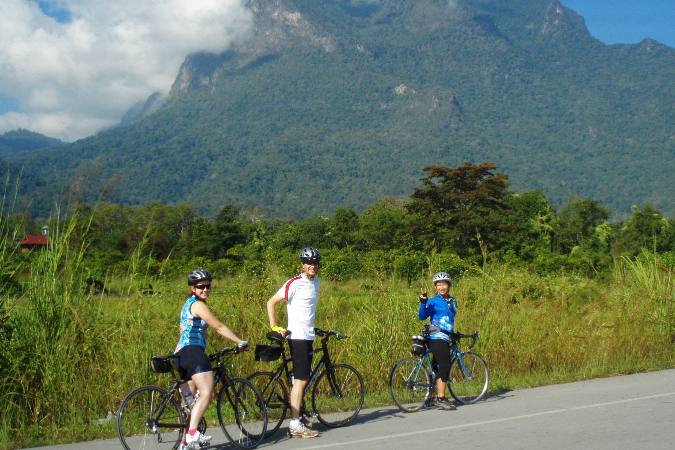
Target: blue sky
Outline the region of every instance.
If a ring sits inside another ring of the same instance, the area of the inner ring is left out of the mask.
[[[20,103],[18,99],[12,97],[0,95],[0,114],[13,111],[18,111],[20,107]]]
[[[584,17],[587,26],[592,35],[606,44],[621,43],[636,43],[648,37],[675,48],[675,0],[561,0],[562,3]]]
[[[37,3],[41,10],[47,15],[55,19],[61,23],[68,23],[71,19],[71,12],[66,8],[61,6],[56,2],[52,0],[37,0]]]

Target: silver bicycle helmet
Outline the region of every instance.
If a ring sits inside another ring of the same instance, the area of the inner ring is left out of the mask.
[[[194,286],[200,282],[205,281],[211,282],[213,278],[211,274],[208,270],[204,269],[196,269],[191,272],[188,276],[188,286]]]
[[[300,253],[300,258],[301,262],[308,264],[316,263],[320,263],[321,258],[320,254],[318,250],[312,247],[304,247]]]
[[[447,281],[450,285],[452,281],[450,275],[446,272],[439,272],[435,274],[434,274],[432,279],[434,286],[437,282],[442,281]]]

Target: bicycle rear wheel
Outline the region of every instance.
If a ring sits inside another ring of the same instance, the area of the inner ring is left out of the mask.
[[[225,382],[219,393],[217,405],[218,418],[222,429],[230,441],[238,447],[248,449],[256,447],[265,436],[267,425],[267,409],[261,395],[250,381],[240,378],[231,378]]]
[[[147,449],[163,449],[167,450],[177,448],[182,438],[182,433],[185,428],[185,419],[179,408],[178,404],[169,391],[155,386],[142,386],[130,392],[123,401],[118,411],[117,424],[118,436],[122,445],[126,450]]]
[[[414,412],[420,410],[424,405],[433,389],[432,377],[427,369],[419,359],[411,358],[404,358],[395,364],[390,373],[389,382],[389,391],[392,399],[401,410],[405,412]]]
[[[312,393],[312,405],[319,421],[328,427],[338,427],[346,425],[352,421],[358,414],[363,405],[365,393],[365,387],[363,379],[359,372],[351,366],[346,364],[338,364],[322,371],[315,382]]]
[[[268,424],[265,438],[273,435],[281,426],[289,410],[289,396],[288,391],[284,383],[279,379],[274,379],[274,374],[271,372],[257,372],[248,377],[248,378],[258,390],[262,396],[267,407],[268,419]]]
[[[469,404],[477,402],[484,397],[487,391],[489,380],[489,373],[487,364],[482,357],[477,354],[471,352],[467,352],[462,354],[458,354],[451,363],[449,389],[453,398],[463,404]]]

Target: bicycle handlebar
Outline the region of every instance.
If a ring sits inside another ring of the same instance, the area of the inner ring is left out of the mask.
[[[340,340],[348,338],[348,336],[339,332],[332,330],[323,330],[318,328],[314,328],[314,331],[316,335],[324,338],[328,338],[332,336],[333,336],[337,339]]]
[[[474,347],[479,337],[479,333],[477,330],[470,334],[465,334],[458,332],[450,332],[436,328],[432,330],[424,330],[429,334],[435,332],[440,332],[449,336],[452,340],[457,341],[468,338],[472,340],[472,341],[468,349],[470,349]]]
[[[208,361],[214,361],[226,355],[231,354],[237,354],[249,350],[249,346],[243,347],[236,345],[232,347],[226,347],[219,351],[208,355]]]
[[[348,335],[338,332],[334,330],[323,330],[319,328],[314,328],[315,335],[326,339],[332,336],[339,340],[348,338]],[[285,339],[288,339],[291,334],[291,332],[287,329],[285,335],[283,335],[279,332],[275,331],[271,331],[266,334],[267,338],[272,341],[279,342]]]

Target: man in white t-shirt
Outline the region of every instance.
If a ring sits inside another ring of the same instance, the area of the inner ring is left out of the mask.
[[[291,334],[289,341],[292,355],[294,380],[290,395],[290,401],[292,417],[289,427],[289,433],[294,437],[313,438],[319,436],[318,432],[309,428],[307,420],[302,420],[300,412],[305,388],[308,382],[311,370],[312,354],[312,346],[315,335],[314,328],[318,299],[319,281],[316,277],[319,268],[320,258],[319,251],[312,247],[305,247],[300,254],[300,258],[302,265],[301,274],[286,281],[278,291],[267,301],[267,311],[272,330],[277,331],[284,335],[287,329]],[[275,315],[275,306],[283,301],[287,302],[288,324],[286,329],[277,325]]]

